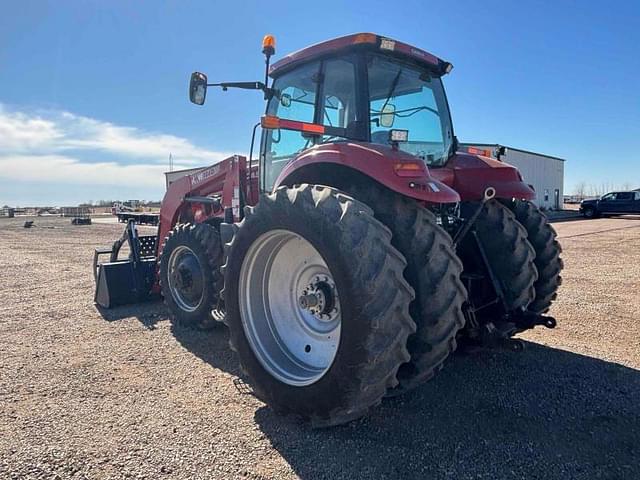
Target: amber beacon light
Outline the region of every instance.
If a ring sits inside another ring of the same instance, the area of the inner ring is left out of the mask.
[[[275,54],[275,49],[276,41],[274,36],[269,34],[264,36],[262,43],[262,49],[263,47],[262,53],[268,56]]]

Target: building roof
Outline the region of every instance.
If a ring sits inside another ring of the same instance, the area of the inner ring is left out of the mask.
[[[526,150],[513,147],[506,145],[497,144],[481,143],[467,142],[463,142],[459,145],[468,146],[491,147],[499,148],[500,147],[504,147],[508,149],[520,152],[548,158],[556,160],[565,162],[567,160],[562,158],[541,153]]]

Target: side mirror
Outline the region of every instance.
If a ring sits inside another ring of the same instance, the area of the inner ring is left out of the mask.
[[[202,105],[205,103],[207,87],[207,77],[205,74],[198,72],[193,72],[191,76],[189,88],[189,97],[191,102],[198,105]]]
[[[394,122],[395,116],[395,106],[391,104],[386,104],[382,110],[380,116],[380,126],[387,128],[392,127]]]

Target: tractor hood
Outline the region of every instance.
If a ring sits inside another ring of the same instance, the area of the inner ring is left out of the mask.
[[[438,179],[458,192],[463,201],[473,201],[482,199],[485,189],[489,187],[495,188],[497,198],[514,198],[530,200],[535,199],[535,193],[532,187],[525,183],[516,167],[511,165],[488,157],[460,152],[457,152],[447,163],[443,168],[431,169],[431,175]]]
[[[319,165],[323,165],[338,175],[349,173],[345,169],[355,170],[369,177],[388,188],[406,196],[430,203],[455,203],[460,201],[460,197],[456,191],[433,176],[423,161],[410,154],[383,145],[360,142],[338,142],[319,145],[306,150],[283,168],[273,188],[283,185],[308,181],[309,173],[317,170]]]

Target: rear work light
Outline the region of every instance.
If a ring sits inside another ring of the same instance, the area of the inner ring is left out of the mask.
[[[393,143],[394,142],[407,142],[408,140],[408,130],[393,129],[389,131],[389,141]]]

